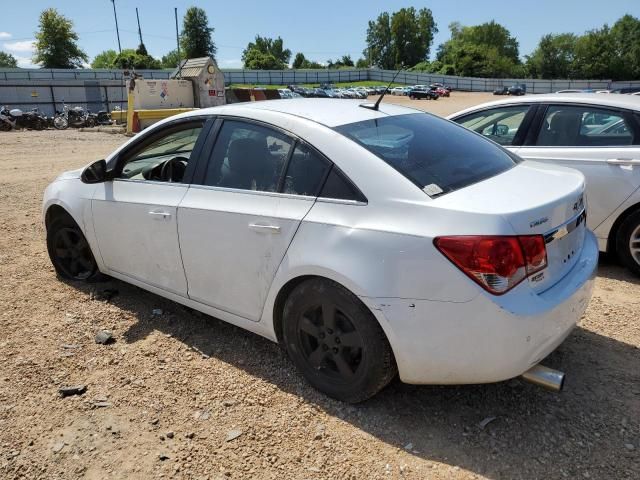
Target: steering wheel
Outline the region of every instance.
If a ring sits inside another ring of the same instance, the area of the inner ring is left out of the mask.
[[[170,159],[163,163],[160,172],[160,177],[161,181],[174,182],[180,182],[185,172],[187,163],[188,163],[189,159],[181,156],[177,156]]]

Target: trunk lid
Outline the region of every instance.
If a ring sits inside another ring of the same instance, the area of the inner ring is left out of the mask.
[[[525,161],[508,171],[436,199],[434,203],[440,203],[444,208],[486,215],[494,214],[502,217],[513,229],[515,235],[528,235],[541,234],[545,236],[548,264],[546,268],[528,278],[529,285],[537,292],[542,292],[562,279],[576,263],[582,250],[586,228],[586,219],[584,195],[584,177],[579,171],[557,166]]]

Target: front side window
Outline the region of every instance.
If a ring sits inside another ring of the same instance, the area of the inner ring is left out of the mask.
[[[425,113],[415,113],[381,118],[338,126],[336,130],[372,152],[410,180],[429,195],[434,196],[453,191],[496,175],[516,166],[517,159],[504,150],[479,136],[459,126]]]
[[[623,115],[619,111],[597,108],[587,105],[583,106],[563,105],[553,105],[548,108],[537,139],[536,145],[541,146],[591,147],[606,146],[624,146],[633,144],[634,140],[633,130]]]
[[[467,128],[481,134],[486,137],[502,145],[512,145],[530,107],[527,105],[518,105],[520,106],[500,107],[473,113],[457,119],[455,121]]]
[[[203,123],[199,121],[177,126],[171,127],[140,149],[136,149],[132,155],[125,158],[118,177],[125,179],[162,181],[171,182],[181,182],[197,140],[203,128]]]
[[[246,122],[231,120],[225,120],[218,135],[204,181],[205,185],[256,191],[277,192],[283,168],[293,143],[289,137],[268,127]]]

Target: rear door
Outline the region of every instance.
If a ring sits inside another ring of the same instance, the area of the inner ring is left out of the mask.
[[[640,138],[638,122],[632,113],[624,110],[577,104],[552,104],[541,107],[536,124],[523,146],[516,150],[517,154],[526,159],[557,164],[580,170],[586,177],[586,194],[588,206],[588,224],[591,229],[595,229],[608,217],[636,190],[640,187]]]
[[[191,299],[254,321],[259,321],[268,290],[282,259],[302,220],[311,208],[332,165],[311,148],[282,131],[265,124],[235,119],[224,119],[216,127],[217,138],[206,168],[199,174],[198,185],[191,185],[178,209],[178,230],[183,261],[188,287],[188,294]]]

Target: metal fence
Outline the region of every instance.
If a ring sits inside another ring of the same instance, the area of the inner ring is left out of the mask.
[[[80,105],[93,111],[104,109],[111,110],[116,106],[126,105],[125,81],[122,70],[62,69],[5,69],[0,69],[0,104],[28,110],[36,106],[48,116],[62,108],[62,102],[74,105]],[[499,87],[520,84],[526,85],[527,93],[547,93],[568,89],[605,89],[625,87],[640,87],[640,81],[630,82],[613,82],[609,80],[551,80],[529,79],[493,79],[447,76],[414,72],[402,72],[395,78],[397,83],[410,85],[419,84],[443,83],[457,90],[481,92],[491,91]],[[225,84],[270,85],[312,84],[371,81],[387,84],[396,75],[396,71],[371,69],[317,70],[257,70],[223,69]],[[137,70],[146,79],[167,79],[172,74],[171,70]]]

